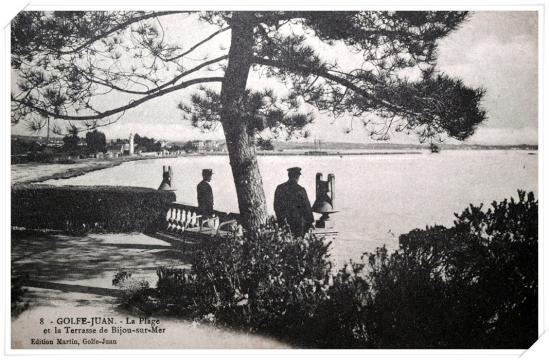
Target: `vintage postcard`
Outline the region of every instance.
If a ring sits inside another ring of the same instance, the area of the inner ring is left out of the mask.
[[[140,10],[24,9],[10,23],[11,127],[11,349],[527,349],[538,340],[538,139],[541,8],[515,9],[348,9],[165,9]]]

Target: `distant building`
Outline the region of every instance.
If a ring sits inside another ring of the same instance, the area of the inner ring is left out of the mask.
[[[140,155],[146,157],[157,157],[159,156],[159,152],[153,151],[151,152],[141,152]]]
[[[123,151],[123,154],[126,155],[130,155],[130,145],[129,143],[125,143],[125,145],[124,143],[122,147]]]
[[[63,146],[64,144],[63,139],[61,138],[52,138],[50,137],[49,141],[47,144],[48,147],[54,147],[58,148]]]
[[[195,140],[191,142],[191,149],[194,151],[199,152],[203,152],[204,150],[204,141],[200,140]]]
[[[173,145],[169,142],[164,140],[161,140],[160,143],[162,149],[167,148],[171,148],[172,146]]]
[[[11,141],[20,143],[25,144],[36,143],[40,145],[46,145],[49,147],[59,147],[63,146],[63,139],[59,137],[50,137],[48,142],[48,138],[43,136],[39,136],[17,135],[11,135]]]
[[[120,156],[124,153],[123,144],[119,144],[116,143],[107,145],[106,149],[106,153],[105,153],[107,158],[116,158]]]
[[[190,150],[196,152],[202,153],[203,152],[219,152],[226,151],[226,143],[216,140],[194,140],[190,142]]]
[[[204,143],[204,151],[209,152],[216,151],[216,148],[217,142],[213,140],[205,140]]]
[[[227,152],[227,146],[225,142],[217,142],[216,149],[217,152]]]

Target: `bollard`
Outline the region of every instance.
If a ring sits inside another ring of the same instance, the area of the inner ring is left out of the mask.
[[[335,178],[334,174],[329,174],[328,179],[324,182],[322,173],[316,173],[316,199],[313,205],[312,211],[323,215],[317,220],[315,226],[318,228],[333,228],[333,223],[330,222],[330,214],[338,212],[335,209]]]
[[[172,186],[173,174],[171,166],[165,167],[167,166],[163,166],[163,179],[158,189],[159,190],[175,191],[175,190]]]

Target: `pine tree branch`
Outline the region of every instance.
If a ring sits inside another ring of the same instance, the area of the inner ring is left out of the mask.
[[[225,27],[213,33],[204,39],[192,46],[186,51],[181,54],[175,56],[170,58],[165,58],[159,55],[158,57],[163,61],[168,62],[170,62],[178,59],[182,57],[187,55],[199,47],[213,38],[219,34],[224,32],[230,29],[230,27]]]
[[[135,18],[133,18],[114,27],[98,35],[94,36],[89,39],[84,43],[72,49],[63,51],[59,50],[57,54],[64,55],[76,53],[85,48],[89,46],[97,41],[125,28],[134,23],[151,18],[162,16],[171,15],[181,13],[187,13],[187,11],[164,11],[162,12],[154,12]]]
[[[256,64],[288,70],[307,75],[316,75],[335,82],[345,87],[366,98],[372,98],[385,107],[396,112],[413,116],[419,115],[411,111],[395,105],[385,100],[379,98],[356,85],[349,80],[331,73],[321,68],[317,68],[302,66],[298,64],[257,57],[253,57],[252,62]]]
[[[70,115],[57,114],[37,106],[27,101],[23,102],[14,98],[10,99],[15,102],[31,109],[45,116],[51,116],[57,119],[66,120],[83,121],[104,119],[105,118],[138,106],[150,100],[181,89],[197,84],[213,82],[222,82],[224,78],[222,77],[209,77],[205,78],[198,78],[186,81],[178,85],[167,88],[139,99],[130,101],[129,103],[123,106],[102,112],[95,115],[74,116]]]
[[[94,77],[93,78],[88,76],[83,72],[82,74],[88,81],[111,88],[120,92],[129,93],[129,94],[148,95],[154,93],[174,84],[178,81],[184,77],[201,69],[207,66],[218,62],[227,59],[229,55],[224,55],[208,61],[207,61],[196,66],[191,69],[180,74],[169,81],[157,87],[144,91],[130,90],[122,88],[108,82],[107,80]]]

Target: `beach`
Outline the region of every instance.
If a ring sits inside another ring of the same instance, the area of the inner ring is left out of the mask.
[[[35,163],[11,164],[11,185],[35,183],[51,180],[67,179],[83,175],[87,173],[117,166],[123,163],[131,161],[141,160],[145,158],[131,157],[124,158],[108,159],[84,159],[78,160],[74,163],[67,164],[55,163]]]

